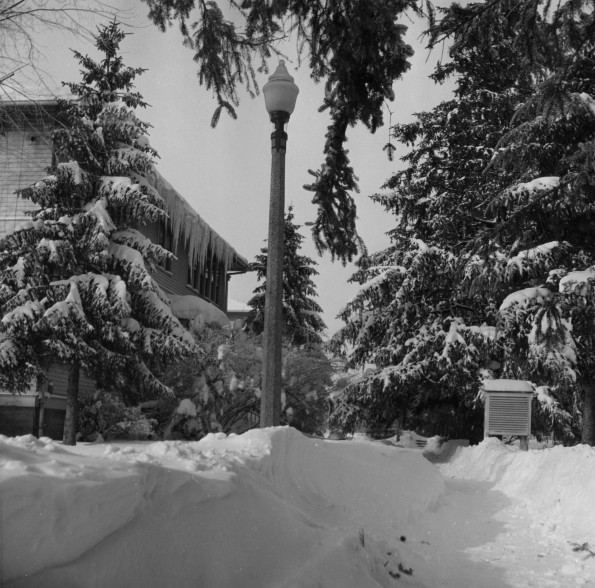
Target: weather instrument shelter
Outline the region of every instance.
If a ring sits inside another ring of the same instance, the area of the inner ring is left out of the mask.
[[[533,387],[529,382],[520,380],[502,379],[484,381],[483,386],[485,397],[484,438],[494,435],[513,436],[519,436],[521,450],[528,450],[528,438],[531,432],[531,407],[533,395]]]

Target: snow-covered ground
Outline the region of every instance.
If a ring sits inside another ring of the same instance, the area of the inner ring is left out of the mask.
[[[308,438],[289,428],[254,430],[240,436],[211,435],[198,442],[81,444],[73,449],[47,439],[0,437],[0,586],[7,588],[187,588],[253,587],[354,588],[409,586],[436,588],[556,587],[595,586],[595,449],[588,447],[534,449],[524,453],[493,439],[471,448],[455,441],[421,450],[407,434],[399,444],[366,440],[332,441]]]

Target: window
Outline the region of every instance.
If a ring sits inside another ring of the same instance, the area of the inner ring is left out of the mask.
[[[226,286],[227,278],[224,264],[208,249],[203,266],[199,263],[193,266],[188,265],[187,274],[187,285],[197,291],[201,297],[213,303],[222,308],[225,306],[227,290]]]
[[[170,225],[168,221],[163,221],[159,224],[158,233],[158,244],[165,249],[173,253],[173,233]],[[172,271],[172,259],[168,258],[161,263],[161,267],[167,271]]]
[[[204,293],[204,276],[202,267],[198,263],[195,268],[193,280],[193,287],[200,292]]]

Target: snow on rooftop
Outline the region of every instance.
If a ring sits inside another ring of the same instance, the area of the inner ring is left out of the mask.
[[[485,391],[492,392],[533,392],[533,387],[531,383],[527,381],[508,379],[499,379],[495,380],[483,380],[482,386]]]
[[[179,319],[193,320],[199,317],[202,322],[207,323],[217,323],[223,326],[229,325],[229,320],[224,312],[211,303],[195,295],[169,295],[172,314]]]
[[[58,99],[63,99],[65,100],[75,98],[67,86],[57,85],[51,89],[46,86],[40,85],[23,87],[17,84],[12,87],[6,82],[0,86],[0,107],[12,106],[19,108],[31,106],[36,107],[40,106],[55,105]]]
[[[153,172],[146,180],[159,194],[166,203],[175,246],[181,238],[188,247],[188,254],[190,259],[197,263],[203,264],[209,248],[225,265],[226,271],[233,267],[235,261],[239,261],[241,265],[248,267],[248,261],[240,255],[216,232],[212,229],[192,207],[154,167]]]

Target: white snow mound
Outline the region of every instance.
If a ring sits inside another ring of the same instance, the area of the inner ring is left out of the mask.
[[[555,446],[550,448],[519,451],[518,446],[507,445],[496,438],[488,438],[478,445],[467,447],[456,447],[448,462],[441,465],[441,471],[448,476],[464,479],[493,482],[493,489],[521,502],[526,510],[534,513],[535,518],[556,528],[563,535],[583,542],[587,538],[595,544],[595,511],[592,507],[595,495],[595,448],[585,445],[570,447]]]
[[[2,499],[1,585],[5,588],[27,587],[148,588],[199,586],[214,588],[251,588],[316,586],[350,588],[393,586],[400,562],[399,536],[404,526],[422,512],[435,506],[445,487],[441,473],[423,457],[421,452],[368,441],[337,442],[307,438],[289,427],[250,431],[240,436],[210,435],[198,442],[178,442],[89,444],[67,447],[46,438],[0,436],[0,495]]]

